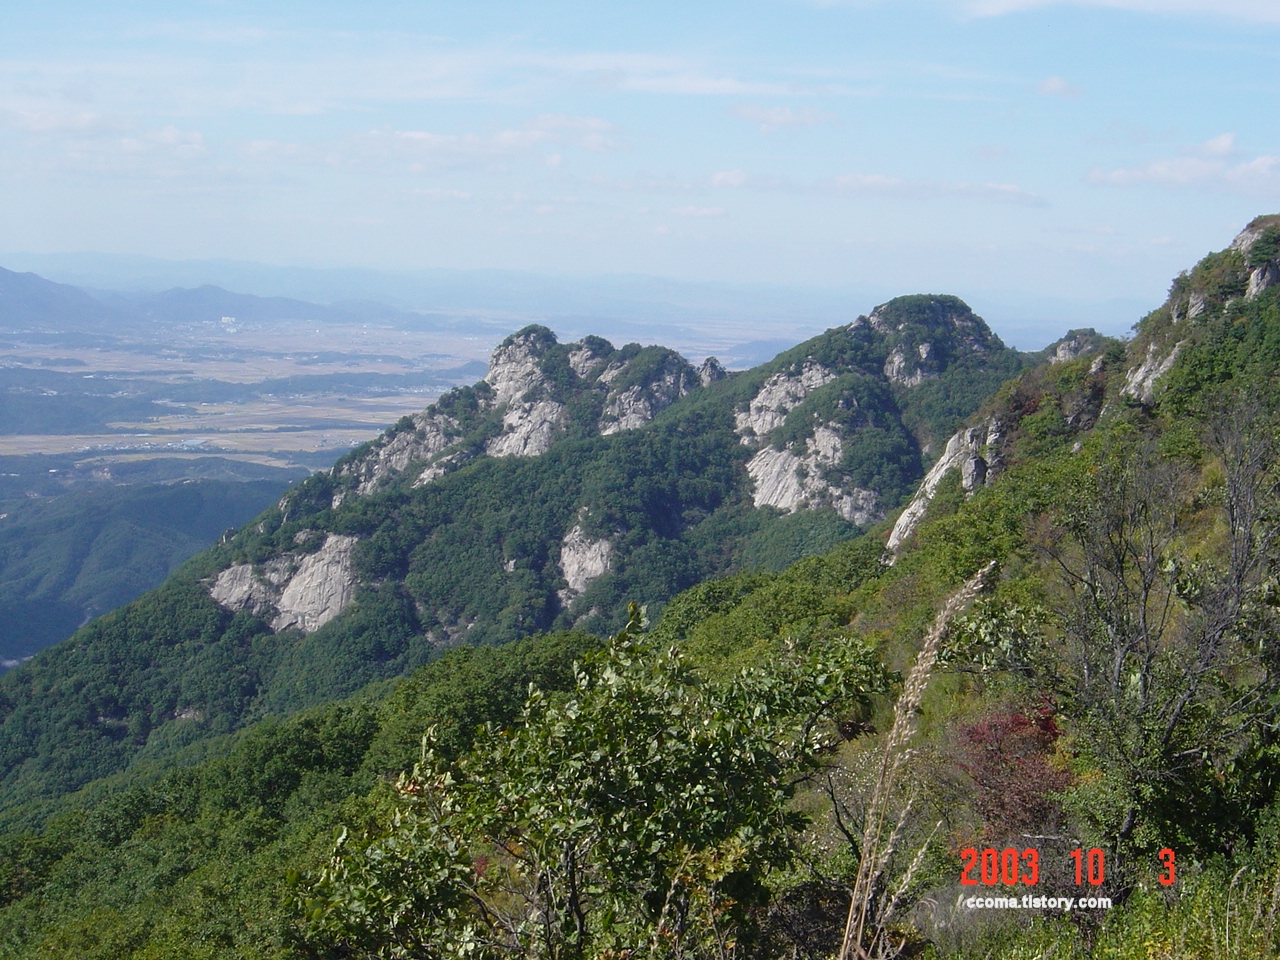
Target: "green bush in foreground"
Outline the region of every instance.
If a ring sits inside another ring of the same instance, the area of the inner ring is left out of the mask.
[[[331,863],[306,899],[318,941],[332,941],[332,955],[390,958],[647,956],[676,958],[726,955],[752,938],[757,906],[767,898],[765,876],[790,862],[797,817],[789,805],[801,773],[812,767],[828,739],[817,722],[837,705],[885,689],[886,677],[870,649],[852,642],[716,684],[703,683],[675,649],[655,650],[638,636],[639,611],[633,604],[630,623],[604,654],[578,667],[575,691],[559,702],[532,688],[519,723],[511,732],[489,729],[471,754],[454,763],[443,762],[426,740],[421,764],[397,783],[382,823],[356,836],[343,832]]]

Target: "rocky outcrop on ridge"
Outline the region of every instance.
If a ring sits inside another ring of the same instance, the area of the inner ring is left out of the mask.
[[[361,633],[386,617],[433,644],[589,621],[615,589],[655,590],[707,562],[700,554],[722,508],[830,512],[815,525],[843,536],[881,520],[922,472],[920,436],[938,436],[924,414],[905,426],[915,395],[928,395],[937,417],[949,416],[934,387],[960,368],[958,383],[974,404],[1001,380],[999,363],[1022,363],[955,297],[900,297],[749,372],[731,374],[710,357],[697,370],[673,350],[630,344],[619,349],[597,336],[562,345],[546,327],[528,326],[497,346],[483,381],[452,391],[288,493],[255,532],[225,544],[230,552],[220,572],[204,581],[213,599],[227,609],[255,614],[274,630],[312,632],[338,620],[335,630]],[[344,617],[363,585],[361,616]],[[471,598],[460,604],[450,591],[464,582]],[[544,463],[498,465],[484,461],[544,459]],[[674,413],[663,428],[649,429],[669,409]],[[467,570],[454,569],[463,554]]]
[[[753,500],[756,507],[770,506],[792,513],[802,509],[832,508],[845,519],[859,526],[864,526],[877,521],[885,515],[878,505],[879,496],[874,491],[856,488],[847,490],[824,479],[824,473],[839,463],[843,455],[843,445],[840,434],[830,427],[822,426],[806,442],[805,456],[798,456],[790,450],[767,447],[759,451],[748,463],[747,470],[755,484]]]
[[[788,413],[816,389],[836,379],[836,373],[813,361],[804,361],[799,368],[776,373],[767,379],[745,409],[735,413],[735,428],[743,443],[749,446],[758,445],[766,436],[785,422]]]
[[[948,442],[943,454],[925,476],[913,498],[896,522],[887,543],[887,549],[892,554],[896,553],[912,534],[925,515],[943,478],[952,470],[960,470],[962,488],[969,494],[992,479],[999,465],[1003,431],[1001,423],[993,416],[977,425],[960,430]]]
[[[1245,294],[1248,299],[1255,298],[1268,288],[1280,282],[1280,216],[1274,215],[1256,218],[1233,240],[1230,249],[1244,255],[1249,272]]]
[[[754,397],[735,416],[735,429],[742,443],[758,450],[746,466],[754,485],[753,500],[755,507],[772,507],[793,513],[803,509],[832,508],[845,519],[859,525],[875,522],[884,515],[877,505],[878,497],[874,491],[855,488],[847,489],[827,479],[828,473],[839,464],[844,454],[841,429],[825,423],[815,426],[801,452],[767,445],[768,435],[785,424],[788,414],[819,388],[837,380],[838,373],[814,361],[805,360],[766,379]]]
[[[1197,341],[1207,327],[1233,315],[1232,311],[1280,283],[1280,215],[1257,217],[1237,235],[1226,250],[1206,256],[1189,271],[1184,271],[1175,279],[1165,304],[1142,321],[1130,349],[1130,365],[1121,393],[1145,405],[1152,405],[1159,395],[1161,379],[1172,369],[1188,344]]]
[[[921,385],[947,376],[959,365],[982,375],[993,357],[1009,364],[1010,374],[1020,368],[1013,356],[960,299],[943,296],[914,296],[888,301],[845,327],[827,332],[807,356],[795,358],[766,377],[755,394],[735,412],[735,428],[742,443],[756,451],[746,467],[753,482],[753,503],[793,512],[803,509],[830,508],[847,520],[863,527],[882,519],[899,490],[857,480],[869,474],[858,461],[862,449],[874,458],[903,435],[902,412]],[[918,449],[932,441],[927,426],[921,425],[911,444]],[[903,472],[920,470],[918,453],[899,462]],[[860,444],[863,430],[878,438],[867,446]]]
[[[384,488],[412,464],[421,464],[413,485],[420,486],[435,481],[481,453],[496,457],[529,457],[542,455],[571,428],[570,402],[600,410],[589,429],[604,436],[638,428],[700,384],[703,378],[674,351],[632,344],[619,350],[598,336],[562,346],[549,329],[534,325],[508,337],[494,351],[485,377],[477,386],[452,393],[428,409],[402,422],[359,454],[335,466],[334,477],[344,482],[332,499],[335,510],[349,495],[366,495]],[[469,403],[461,413],[451,413],[450,401],[465,396]],[[725,374],[716,362],[709,368],[712,381]]]
[[[597,428],[601,435],[609,435],[641,427],[696,386],[703,385],[699,376],[693,373],[688,364],[676,355],[671,355],[659,368],[640,382],[625,386],[620,385],[621,375],[626,368],[622,365],[612,365],[600,376],[600,381],[610,385]]]
[[[1161,345],[1153,341],[1148,344],[1146,357],[1141,363],[1127,372],[1125,382],[1121,390],[1123,394],[1147,405],[1154,401],[1157,381],[1172,368],[1187,341],[1179,341],[1162,354]]]

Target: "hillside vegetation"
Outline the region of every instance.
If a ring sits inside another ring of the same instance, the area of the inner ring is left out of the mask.
[[[457,644],[495,645],[540,631],[575,629],[607,634],[623,626],[627,601],[642,597],[654,609],[685,588],[742,567],[777,568],[857,536],[901,502],[947,433],[1027,357],[1006,348],[962,302],[950,297],[905,297],[742,374],[730,375],[711,361],[699,372],[669,349],[633,345],[617,348],[598,338],[561,345],[548,329],[530,326],[497,348],[485,381],[460,389],[295,487],[249,526],[189,562],[156,591],[86,626],[76,636],[0,679],[0,818],[31,822],[71,790],[134,765],[151,763],[267,716],[281,716],[410,672]]]
[[[9,666],[67,637],[92,618],[120,606],[162,583],[181,563],[276,500],[286,489],[285,482],[259,481],[242,482],[190,481],[181,483],[110,486],[0,504],[0,665]]]
[[[1182,278],[1127,345],[1078,330],[987,397],[948,441],[922,415],[903,430],[937,457],[890,534],[887,519],[817,555],[774,564],[733,560],[648,613],[618,604],[612,640],[573,627],[582,597],[562,600],[542,632],[497,646],[455,646],[398,683],[377,682],[344,699],[157,750],[164,728],[119,734],[114,775],[43,807],[12,808],[0,855],[0,957],[809,957],[1274,957],[1280,947],[1280,785],[1277,536],[1280,532],[1280,413],[1271,381],[1280,337],[1280,218],[1265,218]],[[226,548],[153,600],[118,614],[119,651],[163,666],[162,640],[134,655],[135,639],[164,625],[192,665],[219,645],[192,639],[240,630],[241,658],[205,664],[210,690],[280,639],[264,616],[204,602],[201,583],[255,549],[264,565],[303,528],[352,537],[315,521],[386,500],[402,505],[524,459],[479,454],[505,414],[477,389],[457,393],[459,433],[381,477],[358,464],[392,459],[396,434],[428,435],[439,408],[317,480]],[[802,377],[809,353],[781,358],[723,414],[738,458],[813,455],[828,418],[871,405],[844,387],[814,401],[820,426],[763,417],[749,403],[779,371]],[[1107,897],[1111,908],[968,910],[968,896]],[[705,412],[747,374],[695,389],[631,436],[657,436],[686,409]],[[599,501],[573,498],[550,536],[555,541]],[[853,484],[835,460],[822,494],[829,509]],[[424,471],[462,450],[471,455],[417,488]],[[61,754],[45,751],[23,761],[25,770],[54,769]],[[740,414],[771,427],[763,441],[738,426]],[[564,441],[607,448],[627,433]],[[22,702],[5,686],[7,717],[21,717]],[[42,657],[11,676],[39,678]],[[153,698],[180,681],[156,676]],[[562,402],[527,390],[520,403]]]

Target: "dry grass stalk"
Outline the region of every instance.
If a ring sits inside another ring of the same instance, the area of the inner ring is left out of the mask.
[[[868,960],[870,953],[863,946],[867,922],[874,906],[876,884],[888,865],[902,822],[896,823],[889,838],[885,836],[893,796],[897,789],[903,772],[913,753],[908,746],[916,730],[916,717],[935,664],[942,639],[948,625],[981,591],[995,565],[992,561],[947,600],[927,634],[895,707],[894,723],[886,739],[877,781],[866,810],[859,868],[852,894],[839,960],[848,960],[852,957]]]

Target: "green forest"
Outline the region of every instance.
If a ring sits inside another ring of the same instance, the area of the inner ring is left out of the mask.
[[[91,618],[119,607],[160,584],[184,561],[279,498],[287,483],[263,480],[242,482],[203,480],[177,483],[109,486],[101,483],[97,489],[57,491],[56,495],[0,502],[0,661],[17,661],[68,637]]]
[[[0,957],[171,958],[837,958],[868,957],[1265,958],[1280,952],[1280,395],[1280,286],[1249,292],[1249,275],[1280,257],[1280,218],[1259,219],[1251,246],[1211,255],[1180,277],[1127,343],[1080,332],[1039,356],[917,349],[940,341],[933,298],[901,298],[890,333],[863,322],[828,333],[762,367],[691,391],[640,429],[603,436],[572,432],[537,458],[474,457],[433,484],[414,486],[412,470],[374,495],[336,497],[342,472],[319,474],[155,590],[0,678]],[[862,529],[831,512],[754,508],[734,417],[770,377],[809,361],[839,372],[791,409],[763,444],[802,446],[819,426],[852,416],[839,482],[858,476],[901,507],[957,428],[985,423],[984,483],[957,466],[940,479],[896,552],[885,547],[897,510]],[[268,563],[283,550],[319,550],[320,535],[357,536],[358,598],[344,614],[307,635],[216,604],[204,585],[229,563]],[[617,536],[619,562],[568,607],[557,602],[556,543],[580,511]],[[895,348],[906,347],[942,371],[909,387],[876,378]],[[497,422],[475,402],[456,442],[481,443]],[[463,411],[475,396],[463,389],[441,402]]]

